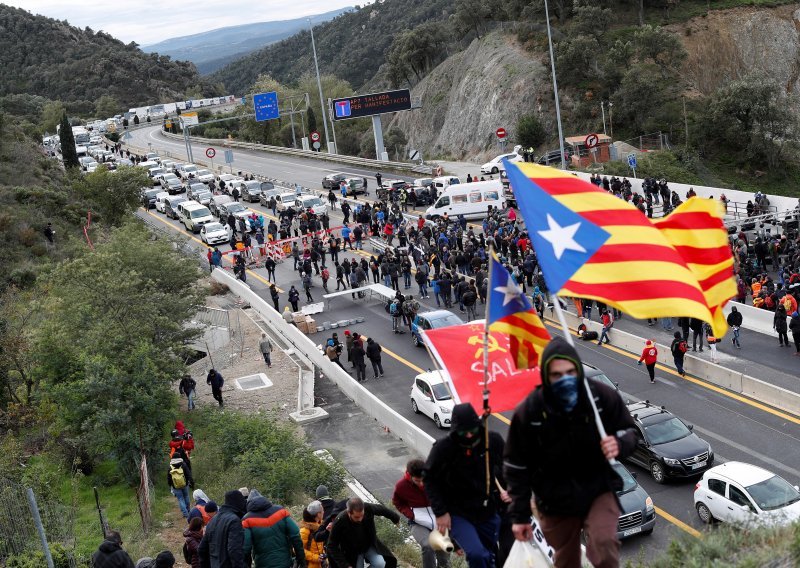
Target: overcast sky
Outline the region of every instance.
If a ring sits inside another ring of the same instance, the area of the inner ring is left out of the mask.
[[[89,27],[96,31],[104,31],[126,43],[133,41],[143,46],[159,42],[168,38],[189,35],[228,26],[265,21],[285,20],[317,14],[356,4],[363,5],[370,2],[361,0],[160,0],[156,2],[136,0],[0,0],[6,4],[16,6],[36,14],[67,21],[72,25],[80,28]]]

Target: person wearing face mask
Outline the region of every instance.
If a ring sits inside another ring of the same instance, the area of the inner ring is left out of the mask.
[[[555,567],[562,568],[581,566],[581,530],[586,532],[587,558],[596,568],[618,567],[620,543],[615,536],[620,510],[616,493],[623,485],[608,460],[626,458],[635,448],[634,422],[618,393],[604,384],[587,381],[608,436],[601,439],[587,393],[582,364],[574,347],[561,337],[555,337],[546,347],[541,358],[542,383],[517,406],[509,430],[505,448],[504,469],[508,492],[512,501],[509,507],[515,538],[528,541],[531,537],[531,498],[534,498],[542,531],[548,543],[555,551]]]
[[[501,516],[497,512],[495,493],[498,486],[505,487],[502,475],[503,438],[497,432],[489,432],[488,447],[489,479],[487,479],[487,455],[486,430],[473,407],[466,402],[453,407],[451,429],[447,436],[435,442],[426,461],[424,488],[435,516],[435,527],[443,534],[449,530],[451,538],[463,549],[470,568],[494,568]],[[506,495],[504,489],[501,499]]]

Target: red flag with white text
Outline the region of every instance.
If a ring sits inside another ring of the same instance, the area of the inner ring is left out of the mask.
[[[484,370],[483,357],[483,337],[485,325],[483,321],[474,321],[466,324],[423,331],[422,336],[432,355],[443,370],[453,394],[456,403],[469,402],[480,416],[483,411]],[[527,369],[517,369],[515,361],[510,352],[508,334],[491,332],[489,338],[489,384],[490,396],[489,401],[492,412],[503,412],[513,410],[522,399],[541,383],[539,368]]]

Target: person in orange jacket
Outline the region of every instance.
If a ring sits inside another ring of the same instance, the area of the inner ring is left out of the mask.
[[[657,360],[658,352],[654,341],[647,339],[646,344],[638,363],[640,365],[644,362],[647,368],[651,384],[655,384],[655,367]]]

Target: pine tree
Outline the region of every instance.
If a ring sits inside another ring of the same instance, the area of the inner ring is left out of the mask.
[[[309,107],[307,111],[307,116],[309,133],[317,130],[317,124],[315,114],[313,108]]]
[[[75,167],[79,167],[79,163],[73,134],[71,125],[65,112],[60,123],[59,135],[61,147],[61,151],[64,165],[67,169]]]

